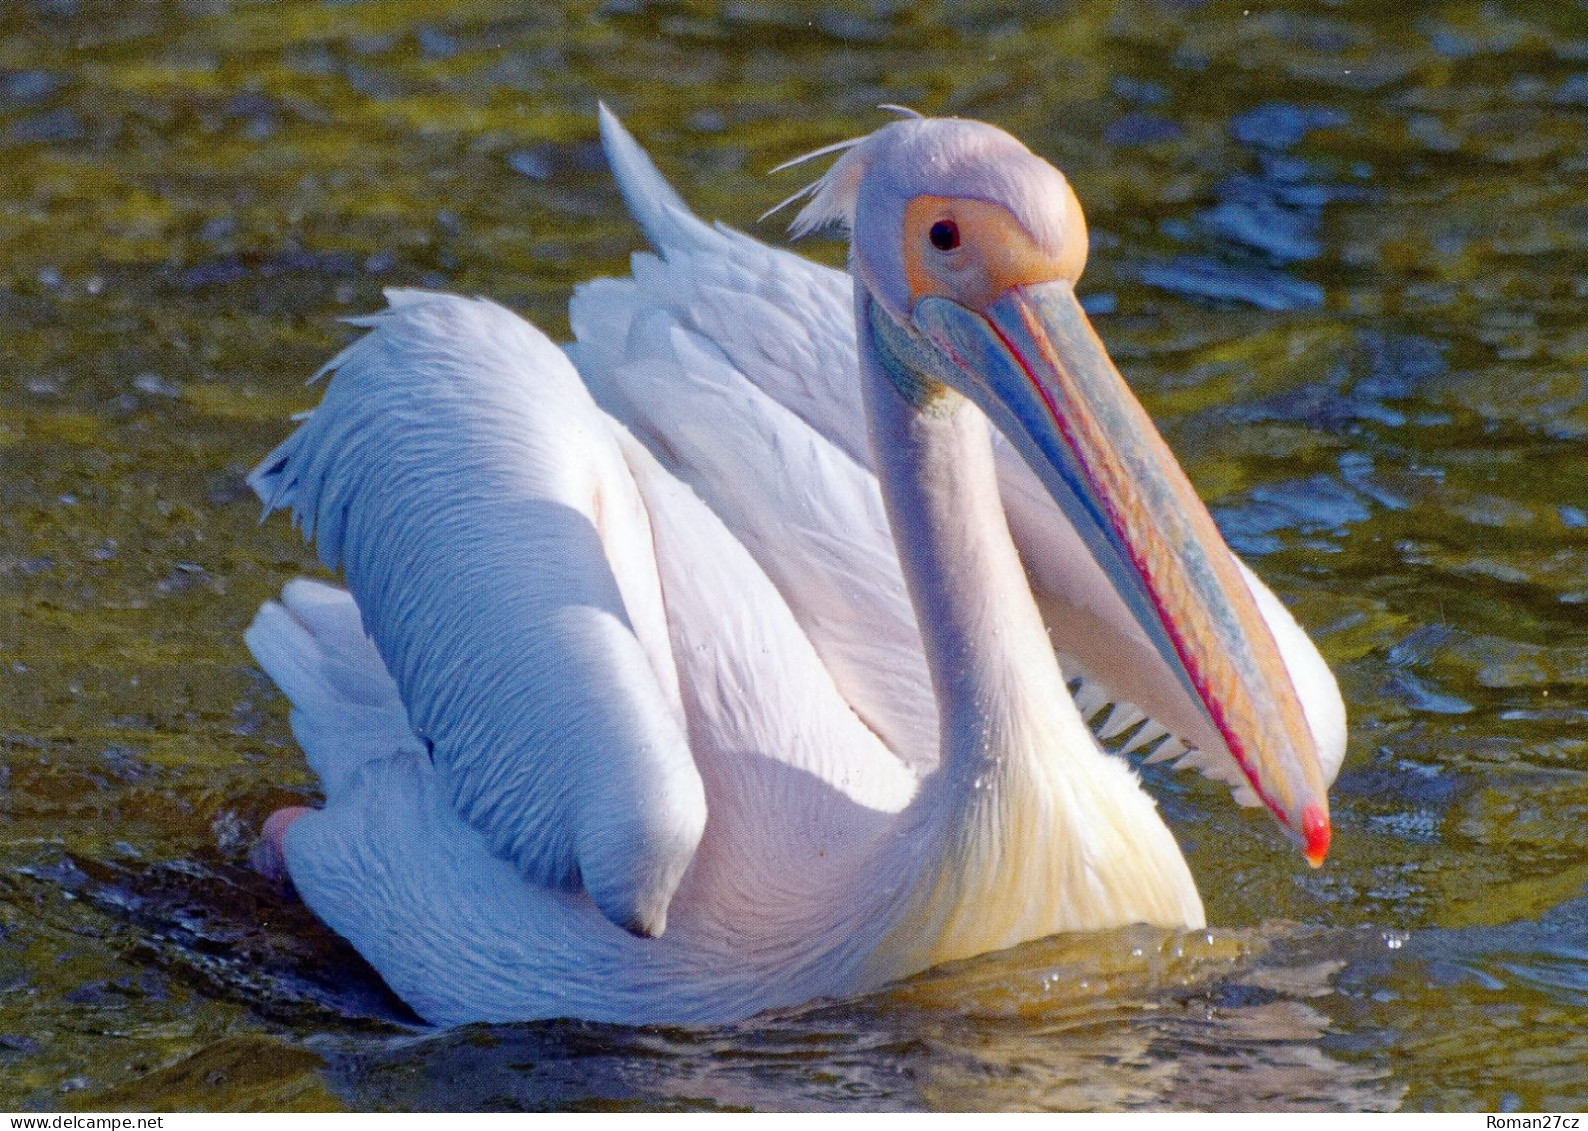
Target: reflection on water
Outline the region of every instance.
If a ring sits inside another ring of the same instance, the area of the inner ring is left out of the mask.
[[[0,578],[0,1107],[1104,1107],[1581,1108],[1588,1100],[1588,619],[1588,388],[1588,219],[1577,189],[1588,148],[1588,29],[1577,6],[1443,0],[1406,12],[1359,0],[1085,0],[1045,5],[519,3],[17,0],[0,29]],[[569,1023],[424,1033],[346,948],[242,865],[262,815],[313,795],[278,699],[239,643],[255,607],[313,561],[281,523],[259,526],[240,477],[314,398],[300,384],[346,338],[335,318],[377,307],[387,284],[488,293],[562,334],[570,285],[624,267],[637,241],[602,170],[592,116],[598,95],[612,102],[700,211],[779,240],[753,218],[797,185],[764,173],[783,158],[875,127],[879,101],[982,117],[1009,128],[1071,173],[1093,225],[1085,304],[1235,545],[1294,608],[1338,671],[1354,720],[1329,867],[1310,873],[1265,824],[1204,783],[1148,769],[1221,929],[1210,938],[1138,932],[1042,942],[926,975],[893,992],[706,1031],[636,1031]]]

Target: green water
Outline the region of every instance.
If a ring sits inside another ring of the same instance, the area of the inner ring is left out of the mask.
[[[0,1108],[1117,1107],[1578,1108],[1588,1103],[1588,325],[1580,315],[1588,289],[1588,4],[1516,1],[1398,6],[1343,0],[919,4],[607,3],[0,0],[0,903]],[[301,384],[350,333],[336,318],[378,308],[383,285],[436,286],[497,297],[561,336],[570,285],[623,267],[636,242],[593,142],[596,98],[615,107],[699,211],[780,241],[754,217],[801,182],[765,171],[793,154],[877,127],[879,101],[995,121],[1066,169],[1086,206],[1095,238],[1084,290],[1101,332],[1238,547],[1311,631],[1338,674],[1353,718],[1329,866],[1312,873],[1266,823],[1203,782],[1156,772],[1150,779],[1193,862],[1215,931],[1052,939],[929,974],[896,991],[710,1030],[636,1030],[568,1023],[428,1032],[412,1027],[348,950],[244,866],[259,821],[274,807],[314,796],[280,698],[253,667],[240,638],[257,605],[314,562],[281,518],[261,526],[241,477],[316,396]]]

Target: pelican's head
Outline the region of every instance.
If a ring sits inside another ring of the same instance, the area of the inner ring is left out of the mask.
[[[834,222],[850,227],[861,324],[883,368],[903,394],[923,404],[946,385],[976,402],[1023,454],[1083,537],[1149,637],[1206,711],[1255,791],[1316,865],[1323,861],[1330,838],[1326,788],[1313,735],[1277,645],[1230,551],[1177,462],[1113,365],[1076,299],[1074,288],[1086,262],[1088,241],[1082,210],[1064,175],[1000,129],[970,121],[909,118],[843,147],[844,153],[815,185],[794,226],[796,233]]]

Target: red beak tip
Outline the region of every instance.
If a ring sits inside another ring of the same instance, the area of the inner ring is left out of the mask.
[[[1321,805],[1314,804],[1304,809],[1301,815],[1301,829],[1304,843],[1303,848],[1304,854],[1314,868],[1322,866],[1329,851],[1331,839],[1331,825],[1327,810]]]

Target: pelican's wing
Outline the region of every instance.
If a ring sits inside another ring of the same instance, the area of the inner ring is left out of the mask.
[[[646,510],[609,420],[596,408],[563,354],[528,324],[490,302],[395,291],[390,310],[359,322],[370,330],[326,367],[332,376],[323,401],[250,478],[268,507],[288,506],[328,567],[342,566],[363,621],[406,706],[413,737],[427,748],[460,813],[529,879],[549,887],[582,887],[609,919],[638,933],[660,933],[671,896],[694,854],[706,818],[702,783],[690,753]]]
[[[826,385],[803,377],[843,364],[853,371],[853,339],[809,332],[812,325],[853,323],[847,295],[803,270],[789,273],[756,242],[710,229],[691,216],[635,149],[654,196],[643,196],[647,230],[670,241],[665,259],[638,254],[632,280],[601,280],[578,288],[569,311],[577,341],[567,349],[599,404],[631,430],[672,474],[688,484],[751,554],[774,584],[845,700],[894,753],[917,770],[930,769],[938,757],[936,709],[922,649],[874,476],[856,457],[867,450],[862,426],[853,450],[812,425],[806,415],[821,411]],[[746,375],[778,366],[786,398],[769,396]],[[736,334],[714,319],[737,315]]]
[[[720,395],[767,419],[779,416],[823,442],[868,480],[875,475],[860,392],[850,276],[694,217],[621,124],[602,108],[602,136],[619,188],[656,253],[636,255],[632,280],[605,280],[583,287],[574,299],[575,360],[607,408],[637,430],[650,426],[660,440],[675,433],[646,388],[646,377],[666,379],[674,370],[643,365],[640,359],[682,349],[710,359]],[[1107,738],[1127,732],[1129,748],[1157,745],[1155,757],[1176,757],[1235,787],[1239,800],[1252,802],[1243,775],[1202,709],[1153,647],[1064,516],[1018,453],[995,433],[999,479],[1011,530],[1066,671],[1081,678],[1076,700]],[[1248,569],[1247,576],[1301,694],[1327,778],[1336,774],[1345,749],[1344,711],[1337,686],[1310,640],[1270,591]],[[845,570],[822,569],[819,557],[747,536],[722,508],[714,506],[754,550],[825,657],[841,647],[806,611],[819,591],[847,585]],[[885,523],[856,521],[854,512],[831,508],[846,524],[803,535],[809,542],[834,535],[851,544],[852,557],[891,553]],[[777,498],[776,466],[765,458],[736,480],[747,500],[739,509],[764,518],[790,513]],[[866,669],[850,675],[842,663],[832,663],[842,691],[886,734],[903,722],[891,716],[886,695],[877,711],[867,710]],[[695,485],[697,452],[681,450],[666,458],[669,469]],[[799,566],[780,579],[767,559],[787,552]],[[767,451],[747,434],[739,442],[746,452]],[[890,623],[885,615],[857,621],[868,628]],[[930,712],[912,699],[907,712]],[[898,575],[896,563],[884,587],[890,589]]]

